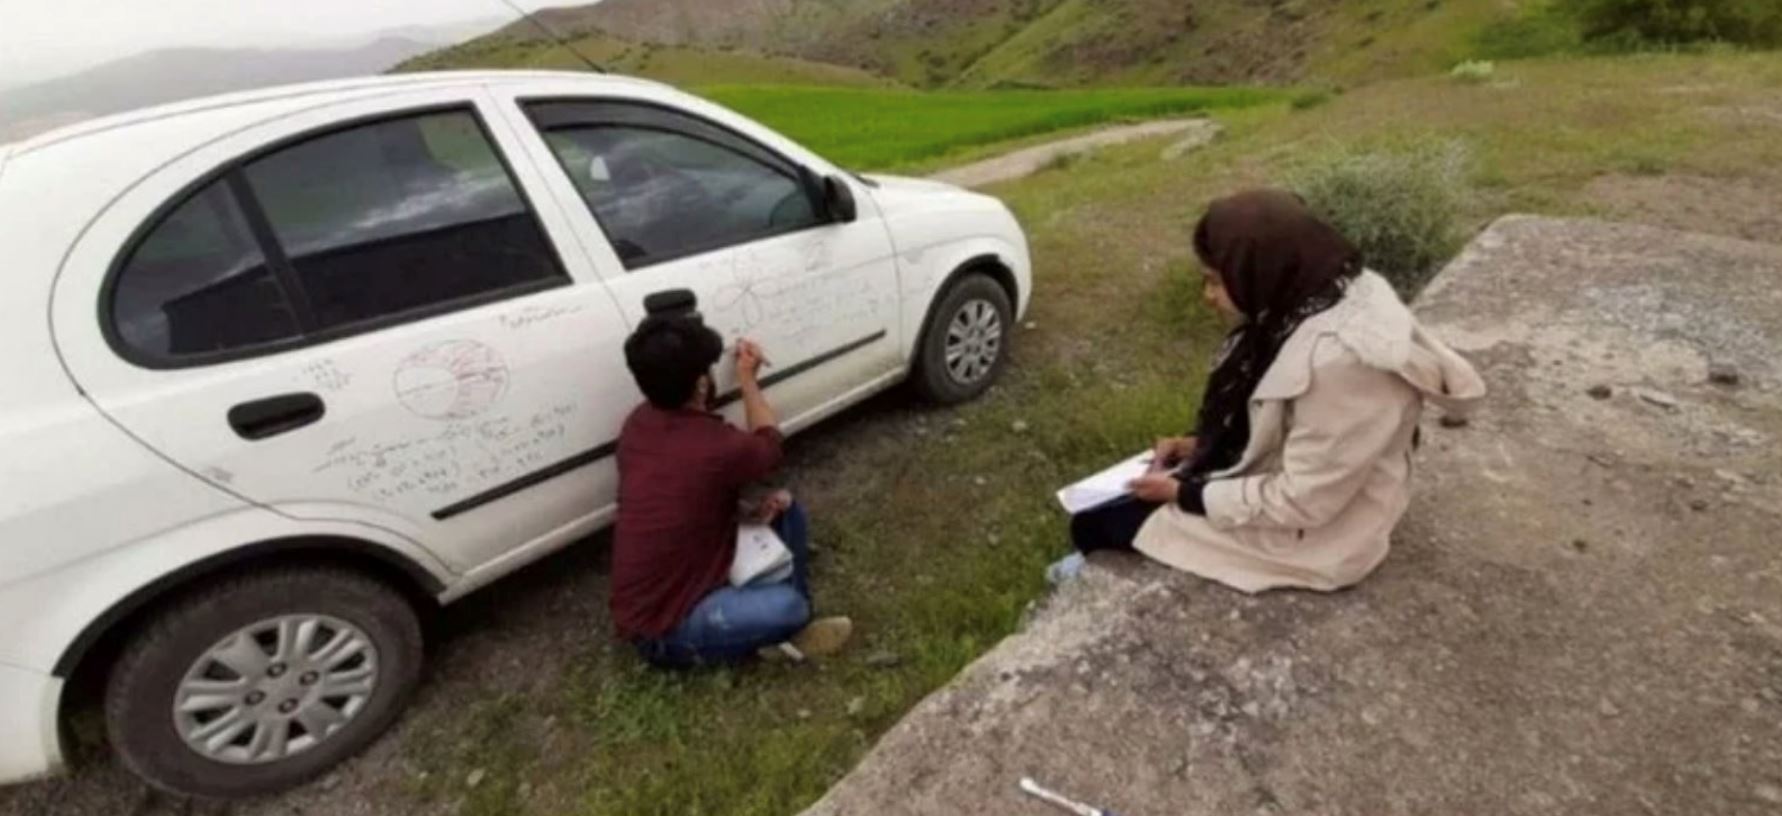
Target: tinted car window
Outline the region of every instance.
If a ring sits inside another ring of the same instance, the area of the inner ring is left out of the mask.
[[[628,268],[635,269],[653,263],[743,243],[816,225],[820,221],[807,195],[792,173],[713,140],[666,129],[626,125],[571,125],[547,130],[546,140]]]
[[[468,112],[447,112],[370,124],[312,139],[248,164],[243,174],[303,290],[318,330],[347,325],[562,276],[555,255],[476,119]]]
[[[113,296],[113,317],[118,335],[133,349],[157,356],[198,354],[254,346],[297,336],[301,330],[290,303],[249,228],[242,211],[224,181],[207,186],[174,209],[137,244],[120,273]]]

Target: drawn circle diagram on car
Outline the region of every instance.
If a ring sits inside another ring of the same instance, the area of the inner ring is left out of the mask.
[[[451,340],[431,344],[406,357],[397,367],[393,377],[393,387],[396,397],[407,410],[420,417],[443,421],[469,419],[486,411],[501,399],[508,387],[510,375],[508,367],[497,351],[488,345],[472,340]]]

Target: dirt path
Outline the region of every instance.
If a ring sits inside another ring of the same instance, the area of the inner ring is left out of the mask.
[[[1150,122],[1112,127],[1080,136],[1047,143],[944,171],[930,177],[934,180],[969,188],[977,188],[1018,179],[1034,174],[1062,157],[1081,155],[1098,149],[1150,138],[1183,134],[1187,136],[1165,152],[1177,155],[1211,141],[1220,129],[1216,123],[1206,118]]]

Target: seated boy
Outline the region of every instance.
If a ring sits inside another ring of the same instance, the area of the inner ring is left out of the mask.
[[[838,651],[852,632],[847,618],[812,620],[808,576],[808,531],[804,511],[782,490],[760,501],[754,521],[769,521],[793,555],[792,575],[784,582],[731,586],[729,576],[736,549],[739,501],[745,487],[768,478],[780,464],[782,437],[756,377],[764,362],[757,346],[746,339],[737,343],[735,363],[749,431],[738,430],[712,411],[715,387],[711,369],[723,355],[723,339],[693,314],[650,316],[626,342],[626,361],[647,401],[634,410],[623,425],[618,446],[619,508],[613,547],[611,609],[618,635],[636,646],[647,661],[661,666],[681,667],[738,661],[777,645],[794,656],[817,656]]]

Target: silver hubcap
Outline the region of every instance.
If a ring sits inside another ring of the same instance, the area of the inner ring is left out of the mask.
[[[275,762],[315,747],[339,732],[363,710],[377,686],[379,671],[377,649],[361,630],[341,620],[321,615],[290,615],[256,622],[219,641],[194,663],[179,685],[172,710],[177,730],[189,748],[212,760],[228,764],[253,765]]]
[[[965,303],[949,324],[945,346],[946,364],[953,379],[962,384],[971,384],[980,380],[990,372],[999,357],[1002,344],[1003,327],[999,313],[993,304],[985,300],[972,300]]]

